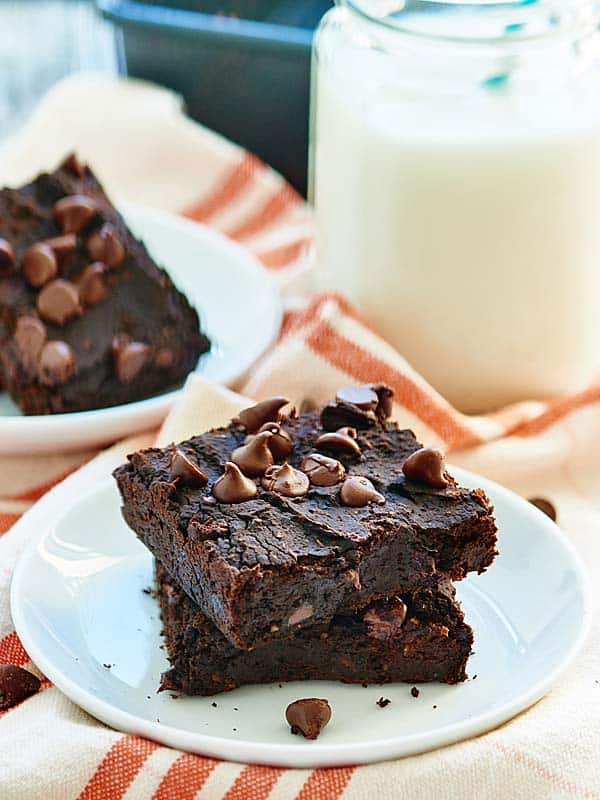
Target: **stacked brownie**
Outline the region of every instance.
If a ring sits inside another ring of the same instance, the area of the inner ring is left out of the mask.
[[[461,488],[445,470],[441,453],[420,446],[413,434],[389,420],[393,392],[383,384],[344,388],[319,412],[285,415],[286,398],[272,398],[243,411],[232,423],[164,449],[148,449],[135,453],[114,473],[122,495],[125,520],[156,557],[157,588],[171,668],[163,677],[161,687],[196,694],[211,694],[251,683],[309,679],[332,679],[363,683],[438,681],[453,683],[463,680],[473,638],[455,598],[451,581],[461,579],[470,571],[483,572],[496,555],[496,528],[490,504],[483,491]]]
[[[179,385],[197,363],[199,356],[210,348],[209,340],[200,332],[198,316],[164,271],[155,264],[143,244],[132,235],[90,169],[71,156],[51,174],[43,174],[24,187],[0,190],[0,387],[7,391],[26,414],[44,414],[94,409],[138,400]]]

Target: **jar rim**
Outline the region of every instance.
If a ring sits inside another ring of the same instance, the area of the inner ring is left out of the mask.
[[[335,0],[336,4],[346,8],[368,24],[372,24],[386,31],[416,38],[459,44],[492,45],[508,44],[515,45],[567,37],[577,40],[597,31],[600,15],[594,0],[396,0]],[[490,29],[495,31],[487,35],[423,30],[413,24],[418,16],[423,17],[443,10],[458,16],[462,13],[481,14],[479,21],[483,20],[483,14],[487,14],[490,19]]]

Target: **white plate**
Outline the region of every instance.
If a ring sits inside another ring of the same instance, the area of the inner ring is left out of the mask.
[[[212,352],[200,358],[197,370],[205,377],[216,382],[230,384],[242,376],[271,343],[279,332],[281,321],[281,303],[276,286],[259,262],[240,246],[207,227],[170,214],[126,203],[121,209],[134,234],[143,239],[155,260],[168,271],[174,282],[199,312],[203,328],[213,342]],[[0,392],[0,453],[42,453],[90,448],[157,426],[166,415],[177,396],[176,390],[142,401],[99,410],[44,416],[24,416],[6,394]]]
[[[45,527],[21,557],[14,574],[11,599],[15,627],[32,660],[71,699],[94,716],[117,729],[151,738],[170,746],[228,760],[300,767],[366,763],[425,751],[491,729],[534,703],[548,691],[577,651],[590,621],[589,585],[576,554],[560,530],[534,507],[500,486],[455,468],[452,472],[463,485],[482,486],[495,503],[500,530],[499,556],[487,574],[461,582],[458,593],[475,635],[475,652],[467,666],[471,679],[457,687],[423,683],[416,700],[405,683],[365,688],[326,681],[246,687],[216,697],[172,699],[169,693],[156,694],[159,677],[167,664],[161,644],[157,604],[142,589],[152,584],[152,558],[121,520],[117,489],[108,480],[65,510],[57,503]],[[327,697],[334,717],[315,743],[291,735],[284,721],[284,710],[291,700],[309,696]],[[383,695],[393,702],[383,710],[374,703]],[[32,519],[32,533],[40,528],[36,518]]]

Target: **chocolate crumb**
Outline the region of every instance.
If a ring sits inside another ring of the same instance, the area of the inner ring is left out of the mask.
[[[142,589],[143,594],[152,595],[153,591],[151,587],[146,587]]]
[[[111,669],[112,665],[108,663],[103,663],[103,667],[107,669]]]
[[[411,693],[412,697],[417,698],[419,697],[420,693],[419,689],[417,687],[413,686],[410,693]]]
[[[216,702],[212,702],[211,705],[216,708],[217,707],[217,703]]]
[[[433,709],[437,709],[437,705],[433,705],[432,707]]]
[[[392,701],[388,698],[381,697],[376,701],[376,705],[380,707],[380,708],[384,708],[388,706],[391,702]]]
[[[477,674],[475,674],[472,676],[472,680],[478,679],[476,678],[478,677]]]

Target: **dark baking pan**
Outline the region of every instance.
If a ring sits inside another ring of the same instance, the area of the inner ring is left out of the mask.
[[[320,0],[238,0],[234,2],[216,2],[212,0],[166,0],[139,2],[132,0],[96,0],[101,12],[118,27],[121,70],[129,75],[159,83],[182,93],[191,116],[256,154],[280,172],[303,194],[306,190],[310,61],[313,31],[323,13],[334,4]],[[241,7],[253,19],[226,16]]]

